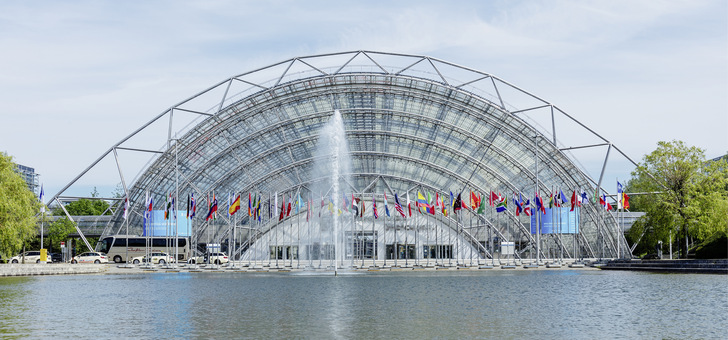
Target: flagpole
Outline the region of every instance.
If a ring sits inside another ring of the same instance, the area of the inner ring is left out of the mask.
[[[469,225],[470,223],[469,229],[469,233],[472,240],[473,237],[473,216],[474,214],[472,201],[473,197],[472,191],[470,196],[471,204],[471,212],[469,215]],[[474,265],[473,264],[473,246],[471,241],[470,252],[470,266]]]
[[[128,264],[128,258],[129,260],[128,253],[128,240],[129,232],[128,215],[126,219],[125,217],[126,231],[126,243],[125,256],[125,260],[124,262],[127,266]],[[127,196],[127,203],[128,201],[128,194]]]
[[[235,264],[237,248],[237,226],[236,226],[239,215],[233,215],[232,224],[232,248],[230,258],[231,263],[232,261],[231,268],[235,268],[236,266]],[[239,196],[237,196],[241,199],[238,201],[238,209],[242,199],[242,192],[240,192]],[[237,197],[233,199],[237,201]]]
[[[404,251],[405,267],[408,267],[408,260],[409,256],[408,249],[408,232],[407,227],[409,223],[409,221],[408,221],[403,224],[404,226],[405,239],[404,242]],[[421,216],[421,210],[419,206],[418,207],[418,211]],[[419,190],[417,199],[419,200]],[[416,217],[415,220],[416,222]]]
[[[300,233],[300,209],[301,201],[300,188],[299,186],[299,191],[297,195],[297,214],[296,218],[297,218],[296,222],[297,226],[297,244],[296,249],[297,269],[301,268],[300,267],[300,254],[299,254],[301,242]],[[292,261],[294,252],[293,251],[293,244],[291,247],[291,267],[292,265]]]
[[[399,245],[397,242],[397,221],[395,218],[394,223],[394,228],[391,229],[394,233],[394,246],[392,250],[392,252],[394,256],[394,265],[396,268],[397,264],[397,259],[399,256]],[[407,194],[407,202],[409,205],[409,191],[405,194]],[[403,225],[404,223],[404,219],[402,223]]]
[[[429,253],[429,241],[430,243],[429,234],[429,221],[427,218],[425,222],[426,228],[426,241],[422,244],[427,243],[428,256],[426,258],[426,266],[430,267],[429,266],[429,262],[430,258]],[[424,256],[424,251],[423,254]],[[419,226],[419,223],[418,224]]]
[[[377,251],[376,243],[377,238],[375,236],[375,231],[373,227],[373,232],[372,236],[373,242],[372,257],[374,266],[376,267]],[[388,215],[388,203],[385,195],[385,210],[383,218],[383,231],[386,230],[386,222]],[[386,195],[386,188],[384,194]]]
[[[319,248],[318,252],[319,262],[319,268],[323,267],[322,266],[322,261],[323,257],[321,253],[322,252],[323,242],[323,234],[321,229],[322,223],[322,217],[323,203],[323,196],[321,191],[320,190],[321,206],[319,212],[319,224],[318,228],[319,240]]]
[[[571,230],[571,215],[572,217],[571,210],[567,216],[567,229],[572,233],[573,239],[572,237],[573,242],[572,263],[576,260],[576,230]],[[574,202],[573,201],[574,216],[578,213],[576,206],[576,198]],[[574,189],[574,193],[573,195],[575,198],[576,196],[576,192]],[[576,222],[576,216],[575,218],[575,224]]]
[[[537,236],[536,245],[536,265],[539,266],[541,261],[540,260],[540,246],[541,224],[541,217],[542,211],[540,210],[544,208],[543,201],[538,194],[538,179],[537,177],[536,185],[536,189],[537,203],[541,203],[537,207],[536,220],[536,238]],[[538,170],[537,172],[536,171],[538,177]]]
[[[383,258],[384,262],[384,266],[386,266],[386,256],[387,258],[386,249],[386,221],[387,223],[386,216],[383,221],[382,238],[383,242],[382,242],[384,249],[384,254]],[[393,219],[395,226],[396,224],[396,213],[395,213],[392,219]],[[397,199],[396,192],[395,194],[395,210],[397,210],[396,207]],[[378,236],[376,239],[378,240]],[[376,267],[376,263],[375,261],[375,265]]]
[[[447,232],[449,251],[447,255],[448,259],[448,266],[452,265],[451,261],[452,259],[452,253],[451,226],[451,220],[455,213],[454,206],[452,191],[450,191],[450,197],[449,204],[451,208],[451,212],[446,221],[447,223]],[[444,260],[443,263],[444,265]]]
[[[438,242],[439,244],[439,237],[438,239],[439,234],[436,225],[434,229],[435,235],[435,262],[434,266],[438,266],[438,253],[439,247]],[[444,204],[441,204],[440,202],[436,202],[437,205],[441,207],[441,213],[444,217],[445,213],[444,208]],[[430,246],[428,246],[428,260],[430,256],[431,258],[432,252]],[[430,222],[428,219],[426,226],[429,231],[430,227]],[[437,201],[437,197],[436,196],[436,201]]]
[[[619,259],[621,254],[620,251],[620,241],[621,225],[620,227],[621,219],[620,221],[622,205],[621,202],[621,194],[620,190],[617,191],[617,214],[618,212],[617,220],[617,230],[618,232],[616,236],[617,242],[617,249],[616,255],[617,253],[617,258]],[[616,180],[618,185],[618,189],[620,185],[618,179],[618,177]]]

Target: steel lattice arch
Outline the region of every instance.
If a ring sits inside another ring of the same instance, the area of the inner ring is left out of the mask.
[[[313,172],[319,133],[337,109],[342,116],[351,157],[351,170],[341,184],[343,196],[360,198],[366,207],[363,217],[340,216],[347,249],[342,259],[392,259],[393,250],[416,262],[431,257],[428,246],[436,245],[435,257],[453,260],[491,259],[500,241],[516,242],[516,258],[534,257],[537,235],[532,233],[529,216],[516,216],[511,202],[507,211],[499,214],[490,206],[481,214],[465,209],[456,215],[414,213],[413,218],[401,218],[394,210],[394,194],[403,201],[408,193],[414,202],[418,192],[447,198],[462,193],[464,203],[469,203],[470,191],[481,194],[501,193],[511,201],[515,192],[532,201],[536,191],[546,198],[555,190],[566,192],[570,199],[572,192],[607,193],[600,185],[610,150],[629,158],[607,140],[554,105],[495,76],[431,57],[367,51],[353,51],[294,58],[226,79],[163,112],[112,147],[52,199],[63,202],[65,191],[105,159],[113,159],[119,171],[112,174],[122,185],[130,203],[129,233],[141,236],[147,195],[153,197],[155,209],[163,209],[165,197],[177,196],[178,209],[185,211],[189,193],[196,197],[197,215],[192,221],[192,242],[216,242],[226,244],[235,233],[235,247],[229,249],[241,260],[271,260],[272,256],[290,260],[316,260],[326,256],[322,231],[338,213],[319,208],[322,195],[330,201],[329,177]],[[580,207],[579,233],[541,235],[540,257],[553,257],[557,251],[566,257],[623,257],[631,254],[614,218],[591,202]],[[569,150],[584,148],[607,149],[600,177],[591,178]],[[576,136],[584,136],[584,142],[564,146],[555,122],[559,118],[580,129]],[[123,217],[122,199],[115,202],[114,215],[103,234],[123,234],[127,225]],[[273,207],[277,193],[279,202],[302,197],[304,204],[279,221],[279,207]],[[137,165],[138,175],[130,181],[122,154],[142,154],[148,161]],[[243,194],[242,211],[232,218],[226,215],[228,193]],[[261,198],[261,221],[247,217],[247,194]],[[384,216],[383,197],[386,192],[392,217],[373,219],[371,205],[375,200]],[[218,198],[219,210],[217,220],[204,220],[213,193]],[[330,200],[343,207],[341,196]]]

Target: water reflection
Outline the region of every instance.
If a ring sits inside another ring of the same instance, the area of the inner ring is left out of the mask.
[[[492,271],[480,272],[376,273],[344,276],[314,275],[223,273],[62,276],[0,279],[0,332],[3,337],[31,337],[126,338],[407,338],[653,338],[658,337],[717,338],[722,336],[728,323],[728,292],[723,275],[674,275],[588,271]]]
[[[27,284],[31,279],[24,277],[9,277],[5,278],[0,278],[0,333],[4,337],[13,338],[17,338],[25,336],[29,334],[29,332],[25,325],[33,320],[28,319],[24,320],[19,318],[29,314],[29,307],[26,303],[26,297],[29,291]]]

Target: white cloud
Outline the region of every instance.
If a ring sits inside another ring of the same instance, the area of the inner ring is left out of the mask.
[[[206,1],[185,2],[43,1],[39,2],[3,2],[0,6],[0,63],[5,65],[0,77],[0,118],[7,127],[0,136],[0,148],[15,156],[17,161],[33,166],[57,187],[122,137],[168,107],[226,77],[295,56],[349,50],[364,49],[429,55],[494,74],[563,108],[638,159],[653,149],[657,140],[676,138],[707,149],[710,157],[728,151],[728,141],[723,137],[728,126],[728,60],[727,3],[720,1],[499,1],[495,2],[379,1],[347,3],[278,1],[274,2]],[[42,136],[45,142],[35,143],[36,136]]]

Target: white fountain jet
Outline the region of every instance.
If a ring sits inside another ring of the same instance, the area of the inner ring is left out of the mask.
[[[335,109],[334,114],[326,125],[320,131],[313,170],[312,178],[324,178],[324,180],[314,187],[319,188],[322,193],[329,193],[328,195],[333,201],[334,207],[332,217],[333,225],[328,238],[333,246],[334,264],[334,271],[338,270],[339,266],[343,261],[343,251],[344,247],[343,237],[340,237],[342,220],[338,213],[342,203],[344,191],[344,185],[351,173],[351,160],[342,117],[340,111]]]

